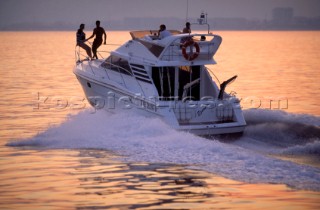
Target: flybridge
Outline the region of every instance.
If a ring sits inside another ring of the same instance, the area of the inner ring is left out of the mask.
[[[132,40],[127,42],[125,46],[119,48],[115,51],[121,54],[125,54],[132,59],[142,60],[147,60],[154,65],[171,65],[178,62],[183,62],[187,64],[191,62],[196,65],[207,64],[215,64],[213,57],[217,51],[223,39],[219,35],[207,34],[182,34],[177,31],[171,31],[174,35],[166,37],[161,40],[154,36],[152,31],[131,31]],[[185,42],[181,40],[187,40]]]

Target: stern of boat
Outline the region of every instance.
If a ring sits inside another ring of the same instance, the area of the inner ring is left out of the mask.
[[[230,133],[243,133],[246,124],[241,108],[240,103],[238,99],[233,97],[228,98],[230,99],[222,100],[191,101],[184,102],[182,101],[176,101],[172,107],[172,111],[176,119],[176,129],[189,132],[197,135],[206,136]]]

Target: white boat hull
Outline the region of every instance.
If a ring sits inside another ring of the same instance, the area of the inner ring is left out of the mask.
[[[238,122],[212,123],[199,123],[186,125],[184,124],[180,124],[176,119],[176,117],[173,111],[167,107],[163,107],[156,103],[152,103],[149,101],[144,101],[135,95],[126,93],[122,91],[107,84],[100,83],[84,77],[79,75],[76,75],[83,89],[87,99],[92,106],[96,109],[104,109],[112,112],[123,111],[123,109],[132,109],[138,112],[147,117],[159,117],[168,124],[176,130],[190,133],[201,136],[207,136],[225,134],[243,133],[246,125],[241,110],[237,113],[239,118]]]

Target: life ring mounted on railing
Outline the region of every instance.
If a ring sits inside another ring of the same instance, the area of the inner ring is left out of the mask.
[[[193,41],[194,40],[191,40],[184,42],[182,46],[182,54],[186,60],[191,61],[197,58],[200,52],[200,48],[198,43]],[[193,48],[194,46],[196,50],[196,52],[191,51],[189,54],[186,52],[187,47]]]

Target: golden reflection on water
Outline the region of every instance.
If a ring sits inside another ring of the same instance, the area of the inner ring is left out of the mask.
[[[228,91],[235,90],[238,96],[244,100],[242,105],[246,108],[262,108],[274,110],[278,109],[290,112],[320,115],[319,103],[320,97],[315,93],[320,90],[319,82],[320,78],[320,71],[319,73],[320,62],[319,58],[320,54],[320,32],[316,31],[278,32],[280,31],[257,31],[253,32],[249,31],[238,32],[232,31],[224,31],[220,33],[223,37],[223,41],[220,48],[215,57],[218,63],[214,67],[217,71],[222,81],[227,79],[236,74],[238,75],[237,80],[229,87]],[[269,105],[272,100],[282,100],[280,105],[273,102]],[[254,104],[250,104],[251,100],[253,100]]]
[[[61,150],[41,151],[12,149],[8,154],[13,158],[1,159],[0,178],[1,187],[0,196],[0,209],[7,209],[131,209],[223,209],[227,208],[246,209],[315,209],[319,207],[319,193],[315,192],[292,190],[283,185],[257,184],[248,184],[230,180],[204,172],[188,169],[184,166],[168,164],[146,163],[128,163],[117,161],[115,155],[107,151],[91,150],[69,151]]]

